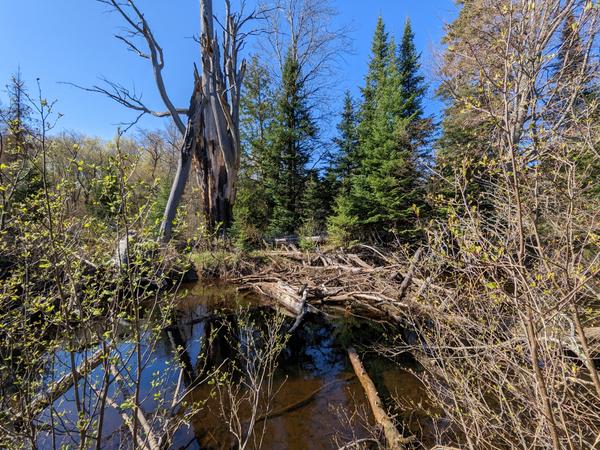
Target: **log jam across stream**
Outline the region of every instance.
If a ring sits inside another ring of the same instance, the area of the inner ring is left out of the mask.
[[[309,315],[293,333],[280,357],[274,385],[277,392],[268,416],[259,418],[259,428],[266,424],[262,449],[337,449],[354,440],[361,440],[368,444],[373,436],[373,418],[365,393],[352,368],[344,343],[351,338],[348,334],[351,327],[343,323],[330,323],[315,315]],[[172,449],[224,449],[233,447],[232,438],[221,415],[217,396],[211,396],[212,386],[208,383],[189,384],[200,369],[205,338],[211,318],[234,310],[236,304],[241,303],[261,313],[274,314],[271,310],[262,306],[259,297],[238,294],[234,286],[224,285],[207,286],[203,281],[186,287],[190,292],[178,305],[173,326],[163,332],[160,340],[147,358],[145,371],[148,375],[141,385],[144,412],[150,416],[158,406],[156,392],[168,403],[176,391],[183,392],[189,388],[188,399],[203,402],[203,406],[189,421],[189,427],[182,426],[174,433]],[[383,399],[400,399],[407,404],[418,404],[425,398],[420,384],[409,371],[376,358],[365,355],[364,362]],[[117,407],[108,407],[104,423],[105,448],[116,448],[125,428]],[[413,411],[390,411],[406,423],[414,425],[414,432],[423,437],[423,430],[432,427],[425,416]],[[70,370],[67,354],[58,349],[55,356],[54,370],[48,381],[57,380]],[[54,402],[56,410],[71,414],[75,411],[73,387]],[[102,366],[94,368],[91,379],[100,379],[103,375]],[[218,358],[227,359],[227,348],[217,348]],[[159,388],[151,375],[161,373]],[[131,345],[124,330],[122,346]],[[415,369],[408,358],[404,369]],[[184,367],[186,376],[180,377],[178,367]],[[95,346],[85,350],[89,356],[95,352]],[[40,448],[45,448],[49,441],[40,440]],[[76,362],[82,362],[83,351]],[[289,319],[289,328],[294,324],[293,319]],[[228,346],[221,341],[221,347]],[[413,430],[405,430],[409,435]]]

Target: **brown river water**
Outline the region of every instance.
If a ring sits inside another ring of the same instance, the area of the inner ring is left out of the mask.
[[[272,405],[272,411],[279,411],[308,398],[298,406],[267,421],[261,449],[338,449],[354,439],[364,439],[372,436],[370,429],[373,421],[363,389],[353,372],[341,341],[347,339],[335,331],[344,325],[328,323],[317,317],[307,317],[288,343],[280,358],[274,384],[277,392]],[[183,361],[193,373],[199,360],[207,318],[213,311],[221,311],[239,303],[260,308],[257,298],[242,297],[231,287],[222,285],[207,287],[200,283],[188,286],[189,293],[178,306],[176,326],[162,333],[160,341],[149,350],[141,386],[144,412],[149,413],[157,406],[149,390],[155,373],[171,373],[162,378],[158,389],[164,398],[172,397],[178,380],[177,371],[172,369]],[[365,365],[387,405],[397,404],[390,399],[400,400],[405,407],[393,413],[409,425],[406,433],[427,437],[431,432],[432,425],[418,407],[425,399],[422,385],[410,371],[418,369],[408,356],[395,365],[368,352],[364,358]],[[181,427],[175,434],[172,449],[220,449],[233,448],[233,441],[221,416],[216,398],[210,395],[212,387],[206,383],[192,387],[191,399],[207,401],[199,413],[193,417],[189,427]],[[118,448],[123,428],[122,419],[116,410],[107,410],[103,435],[107,437],[103,448]],[[56,409],[68,415],[74,410],[72,389],[59,401],[54,402]],[[66,362],[63,370],[56,369],[53,379],[68,370],[67,357],[59,351],[55,359]],[[353,344],[361,344],[360,327],[351,338]],[[40,448],[52,448],[48,437],[41,437]],[[97,379],[102,378],[101,366],[92,375]],[[125,336],[121,345],[125,348],[132,345]]]

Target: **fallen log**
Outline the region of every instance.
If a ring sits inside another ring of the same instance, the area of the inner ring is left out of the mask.
[[[354,370],[364,390],[370,405],[376,422],[382,429],[390,449],[395,450],[404,449],[406,444],[410,443],[412,439],[403,437],[398,431],[391,419],[385,411],[381,400],[374,384],[365,369],[356,351],[353,347],[348,347],[348,354]]]
[[[296,318],[302,314],[305,308],[307,308],[309,312],[315,312],[317,309],[309,305],[304,297],[304,293],[308,294],[307,289],[300,293],[291,286],[281,281],[275,282],[262,282],[256,283],[251,287],[259,293],[275,301],[280,306],[290,315]]]
[[[295,322],[291,328],[289,329],[288,333],[291,334],[299,327],[304,317],[308,311],[307,299],[308,293],[308,286],[304,285],[301,289],[301,312],[296,318]]]
[[[46,391],[36,396],[29,405],[29,411],[31,418],[42,412],[56,400],[62,396],[74,385],[74,380],[78,381],[84,377],[101,364],[104,359],[104,352],[101,348],[93,354],[90,358],[86,358],[75,370],[74,374],[70,371],[51,384]]]
[[[136,405],[133,409],[136,415],[137,420],[141,426],[146,436],[145,440],[140,436],[132,436],[137,441],[139,438],[144,445],[143,448],[151,450],[159,450],[158,440],[140,405]],[[111,365],[110,370],[115,380],[119,383],[123,396],[127,398],[134,398],[134,394],[129,389],[126,382],[123,378],[120,371],[113,365]],[[131,427],[132,435],[135,428],[132,421]],[[120,407],[118,407],[118,411],[122,412]]]
[[[129,430],[133,437],[135,444],[135,448],[143,450],[151,450],[144,442],[141,436],[138,434],[134,436],[134,430],[135,428],[131,416],[127,415],[125,411],[121,409],[118,403],[109,396],[107,396],[106,400],[108,405],[117,411],[121,417],[123,423]]]

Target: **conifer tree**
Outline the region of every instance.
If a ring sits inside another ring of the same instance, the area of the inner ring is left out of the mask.
[[[376,92],[372,123],[362,141],[362,156],[357,175],[354,179],[352,193],[356,200],[356,210],[360,221],[365,227],[365,231],[378,230],[392,231],[400,234],[415,227],[409,218],[414,217],[413,206],[417,201],[417,188],[416,157],[413,153],[410,138],[411,119],[407,113],[407,107],[411,105],[406,102],[407,94],[403,90],[403,75],[394,57],[395,44],[392,40],[384,79]]]
[[[416,223],[416,213],[421,202],[420,181],[417,168],[418,146],[414,138],[414,128],[422,113],[418,107],[421,103],[424,91],[419,73],[418,56],[414,50],[413,35],[408,26],[403,44],[405,48],[396,53],[396,46],[393,40],[387,40],[381,19],[374,34],[373,51],[385,48],[382,71],[380,61],[381,52],[373,54],[363,93],[363,106],[360,117],[358,164],[350,180],[350,190],[346,193],[341,193],[336,201],[335,214],[329,221],[329,229],[332,234],[342,235],[342,240],[375,237],[388,239],[394,235],[411,240],[415,235]],[[409,92],[404,91],[409,87],[416,90]]]
[[[259,243],[266,230],[273,205],[269,198],[265,184],[265,180],[269,173],[268,167],[272,142],[272,129],[274,117],[274,103],[273,82],[267,68],[254,56],[249,64],[245,80],[241,103],[240,133],[243,150],[237,188],[236,203],[234,207],[234,219],[233,232],[239,245],[246,247]]]
[[[34,136],[34,122],[32,118],[32,109],[29,104],[28,99],[27,88],[22,78],[20,69],[11,78],[6,88],[9,99],[9,103],[5,109],[0,110],[0,140],[0,189],[0,231],[4,230],[7,226],[12,207],[16,203],[24,201],[28,196],[38,191],[41,186],[41,181],[32,140]]]
[[[322,180],[317,170],[313,169],[307,172],[307,178],[301,204],[302,208],[302,227],[299,231],[302,236],[311,236],[322,233],[325,229],[326,222],[326,218],[329,212],[330,195],[327,186],[327,180]]]
[[[560,36],[560,43],[555,65],[554,66],[553,81],[561,87],[556,99],[553,102],[554,109],[560,111],[571,108],[574,114],[581,111],[592,98],[597,97],[591,85],[586,63],[586,53],[579,34],[579,26],[573,12],[569,11],[564,21]],[[578,80],[581,79],[583,83],[567,83],[566,80]],[[573,91],[574,85],[583,90],[578,91]],[[568,105],[573,101],[572,108]],[[568,127],[567,120],[564,124]]]
[[[420,71],[420,54],[418,54],[414,43],[414,35],[411,24],[410,19],[406,19],[405,25],[401,43],[398,54],[398,65],[401,78],[402,96],[405,104],[404,109],[404,116],[412,120],[416,121],[422,118],[423,114],[422,100],[426,92],[425,80]]]
[[[26,140],[27,135],[31,134],[32,112],[27,100],[27,89],[23,80],[20,69],[10,77],[10,82],[6,87],[9,100],[9,104],[7,108],[1,112],[3,120],[6,124],[8,150],[15,155],[22,154],[27,151],[28,144]]]
[[[270,219],[269,230],[272,234],[286,234],[295,232],[301,224],[302,214],[301,202],[303,197],[306,179],[306,165],[309,160],[311,152],[311,147],[317,131],[307,103],[307,96],[302,75],[295,51],[292,47],[288,53],[284,66],[280,90],[277,96],[277,102],[273,127],[273,136],[272,147],[268,156],[265,184],[269,195],[273,202],[273,211]]]
[[[375,96],[379,86],[385,77],[386,67],[389,56],[389,36],[385,29],[385,25],[381,16],[378,19],[371,47],[371,57],[367,74],[365,80],[365,86],[362,90],[363,101],[361,111],[361,132],[367,132],[363,128],[363,124],[368,124],[374,108]]]
[[[579,169],[581,174],[585,174],[580,181],[582,187],[590,197],[597,198],[600,194],[600,164],[597,151],[581,145],[581,124],[590,121],[597,123],[600,118],[600,92],[596,76],[589,73],[589,66],[586,62],[586,52],[580,34],[580,27],[574,12],[570,10],[564,21],[560,36],[560,44],[554,68],[553,79],[559,89],[552,103],[550,122],[560,122],[561,126],[556,128],[556,132],[568,144],[564,146],[566,153],[563,158],[573,159]],[[560,164],[559,158],[549,158],[541,164],[551,173],[550,168]]]
[[[443,42],[451,50],[445,53],[441,73],[442,81],[437,93],[446,105],[443,116],[441,137],[435,143],[435,155],[436,175],[430,178],[428,188],[431,194],[432,206],[440,216],[444,216],[448,211],[448,207],[452,201],[465,195],[469,204],[478,205],[483,209],[489,208],[483,194],[491,185],[489,181],[494,177],[492,161],[494,157],[489,138],[492,134],[494,127],[493,120],[469,105],[487,101],[481,94],[483,83],[479,67],[469,58],[461,57],[477,48],[480,60],[485,60],[490,72],[496,76],[500,68],[496,67],[497,61],[489,57],[493,52],[485,50],[490,45],[480,34],[480,22],[487,14],[485,7],[481,2],[457,0],[461,8],[456,20],[448,26]]]
[[[558,72],[562,72],[565,76],[574,77],[585,75],[582,70],[585,66],[585,53],[579,33],[579,28],[575,17],[572,10],[566,16],[561,32],[560,45],[557,57],[557,63],[556,68]]]
[[[359,148],[358,131],[358,119],[355,105],[350,93],[345,93],[344,103],[341,120],[337,127],[339,135],[333,141],[336,147],[336,152],[330,159],[325,181],[327,182],[329,191],[333,200],[341,192],[348,192],[350,185],[350,178],[357,168],[359,160],[358,153]]]

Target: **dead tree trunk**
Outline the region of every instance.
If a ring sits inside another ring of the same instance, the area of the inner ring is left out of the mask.
[[[195,73],[195,89],[188,115],[189,120],[178,169],[165,212],[161,229],[163,240],[170,240],[172,223],[185,186],[192,157],[194,162],[194,170],[200,190],[200,197],[205,223],[210,231],[227,229],[232,223],[232,210],[235,197],[237,177],[240,163],[239,112],[239,105],[242,82],[245,70],[245,61],[238,69],[238,53],[241,43],[238,37],[239,29],[251,16],[245,18],[231,13],[229,0],[225,0],[226,8],[226,21],[223,32],[222,59],[218,40],[214,30],[212,0],[201,0],[201,51],[202,67],[201,74]]]
[[[390,417],[385,411],[381,400],[373,382],[367,373],[356,351],[353,347],[349,347],[348,352],[349,358],[356,374],[364,389],[375,419],[376,423],[382,428],[389,448],[393,450],[397,450],[404,449],[406,444],[412,440],[404,438],[398,431]]]
[[[160,230],[160,236],[163,241],[167,242],[171,239],[173,223],[176,217],[177,210],[182,199],[189,176],[193,155],[193,150],[196,142],[193,124],[196,113],[196,98],[199,94],[199,87],[196,83],[190,104],[188,115],[188,122],[185,134],[183,145],[180,151],[177,168],[172,184],[171,189],[162,220]]]
[[[117,36],[127,47],[141,57],[151,62],[156,85],[167,111],[161,112],[152,109],[142,102],[141,98],[122,86],[107,81],[108,87],[94,86],[85,90],[102,94],[139,113],[138,119],[145,114],[161,117],[170,116],[179,130],[185,137],[180,153],[177,169],[161,224],[160,233],[163,241],[168,241],[172,234],[172,226],[188,180],[192,162],[200,190],[200,200],[206,225],[212,230],[228,228],[232,221],[232,213],[241,154],[239,132],[239,106],[242,82],[245,70],[245,61],[238,62],[238,53],[247,34],[240,31],[247,22],[264,14],[262,10],[254,10],[248,15],[243,15],[243,11],[232,13],[229,0],[224,0],[226,12],[222,28],[221,45],[214,29],[212,0],[200,0],[201,14],[200,18],[201,34],[200,41],[202,68],[200,74],[195,68],[195,84],[190,107],[186,110],[175,107],[168,94],[162,74],[165,62],[163,52],[152,31],[150,25],[134,0],[97,0],[110,6],[122,16],[128,27],[126,36]],[[148,49],[143,49],[135,42],[135,38],[143,38]],[[187,128],[179,115],[188,114]]]
[[[197,135],[196,145],[194,149],[196,178],[200,187],[206,224],[213,229],[220,224],[226,229],[230,226],[232,219],[232,209],[235,197],[237,178],[240,163],[239,106],[242,82],[245,70],[245,61],[238,69],[238,51],[241,44],[238,40],[238,33],[241,23],[239,18],[231,14],[229,0],[225,0],[226,8],[226,21],[223,33],[223,55],[221,59],[218,39],[214,31],[213,20],[212,0],[201,0],[201,11],[202,31],[201,38],[202,60],[202,72],[199,82],[201,89],[201,101],[196,106],[198,112],[194,125]]]

